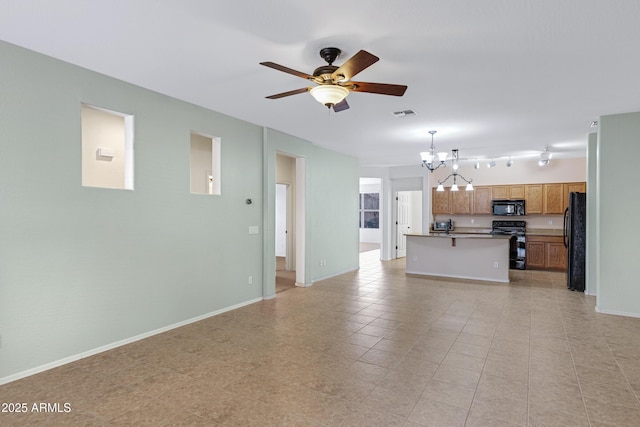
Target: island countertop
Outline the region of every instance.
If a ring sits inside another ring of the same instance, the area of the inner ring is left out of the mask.
[[[411,233],[405,234],[406,236],[419,237],[449,238],[460,238],[483,239],[510,239],[511,236],[507,235],[494,235],[490,234],[470,233],[459,234],[457,233],[450,233],[448,234],[444,232],[432,232],[430,233]]]
[[[463,234],[430,233],[426,234],[406,234],[406,273],[414,274],[500,282],[509,282],[509,240],[512,236],[504,235],[478,234]]]

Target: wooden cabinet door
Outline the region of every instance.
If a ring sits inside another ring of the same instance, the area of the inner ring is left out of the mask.
[[[579,182],[577,183],[567,183],[563,184],[564,201],[563,212],[568,207],[569,203],[569,192],[586,192],[586,182]]]
[[[473,204],[473,214],[491,214],[492,212],[491,204],[492,196],[492,188],[489,186],[480,186],[474,187]]]
[[[473,191],[463,191],[459,191],[451,192],[451,214],[472,214],[473,198]]]
[[[436,188],[432,188],[432,214],[451,214],[450,192],[447,187],[444,192],[440,192],[436,191]]]
[[[543,214],[564,214],[564,201],[565,199],[563,191],[563,184],[557,183],[559,184],[544,184],[543,189]]]
[[[526,268],[543,269],[545,265],[545,243],[541,241],[526,241]]]
[[[543,214],[543,184],[526,184],[525,187],[525,211],[527,215],[534,214]]]
[[[567,251],[562,242],[558,242],[550,241],[545,244],[546,259],[545,260],[545,268],[549,269],[558,270],[565,270],[567,267]]]
[[[509,199],[524,199],[525,197],[525,190],[524,185],[509,185],[508,189],[509,191]]]
[[[492,189],[492,199],[497,200],[501,200],[508,199],[509,197],[508,190],[508,186],[504,185],[501,185],[497,186],[495,185],[491,187]]]

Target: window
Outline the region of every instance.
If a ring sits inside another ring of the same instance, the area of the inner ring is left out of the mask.
[[[221,195],[220,170],[220,139],[194,132],[191,132],[190,141],[190,193],[195,194]]]
[[[82,155],[82,185],[88,187],[96,187],[133,190],[133,116],[120,113],[84,104],[81,109]]]
[[[379,229],[379,193],[360,193],[360,228],[370,228]]]

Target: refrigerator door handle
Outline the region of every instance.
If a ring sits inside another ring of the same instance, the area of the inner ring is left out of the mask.
[[[568,222],[569,210],[567,207],[564,212],[563,225],[563,243],[565,248],[568,248]]]

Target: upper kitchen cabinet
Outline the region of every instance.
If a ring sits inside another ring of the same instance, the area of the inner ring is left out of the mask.
[[[544,184],[543,189],[543,214],[564,214],[564,201],[565,199],[563,191],[563,184],[559,183],[554,184]]]
[[[567,183],[563,184],[564,202],[563,207],[563,211],[568,208],[569,202],[569,193],[574,192],[586,192],[586,182],[577,182],[575,183]]]
[[[451,214],[451,198],[450,196],[451,192],[446,189],[448,191],[440,192],[436,191],[436,188],[432,188],[432,214]]]
[[[479,215],[484,214],[490,215],[492,212],[491,204],[492,198],[492,186],[475,186],[473,193],[473,214]]]
[[[543,214],[543,184],[526,184],[525,187],[525,211],[527,215],[536,214]]]
[[[451,214],[472,214],[473,210],[473,191],[457,191],[453,192],[450,192],[451,196]]]
[[[508,187],[509,195],[509,199],[525,199],[525,186],[522,184],[518,185],[509,185]]]
[[[508,199],[509,197],[508,186],[506,185],[493,185],[495,186],[491,186],[492,194],[492,199],[497,200],[501,200]]]
[[[492,199],[498,200],[515,199],[525,199],[525,187],[522,183],[518,185],[499,185],[491,186],[492,194]]]

